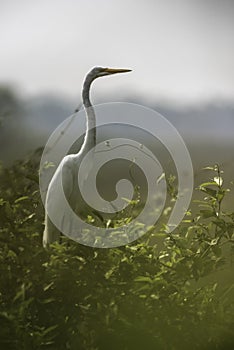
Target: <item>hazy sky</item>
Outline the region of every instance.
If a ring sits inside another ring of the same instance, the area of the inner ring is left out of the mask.
[[[38,1],[22,0],[0,0],[0,83],[11,83],[24,93],[31,95],[43,93],[63,93],[72,97],[79,95],[83,77],[90,68],[96,65],[127,68],[132,68],[134,72],[124,75],[100,79],[96,84],[95,94],[111,93],[122,97],[127,90],[132,95],[136,94],[143,97],[147,95],[151,98],[174,100],[180,102],[195,102],[217,98],[233,99],[234,92],[234,0],[148,0],[144,1],[130,0],[42,0]]]

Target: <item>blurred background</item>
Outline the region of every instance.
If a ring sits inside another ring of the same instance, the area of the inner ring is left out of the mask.
[[[81,0],[43,0],[39,2],[0,0],[0,45],[1,49],[0,100],[0,159],[6,166],[15,160],[21,158],[38,147],[44,146],[50,134],[64,119],[68,117],[81,102],[81,87],[86,73],[94,66],[130,68],[134,71],[130,74],[100,79],[94,85],[92,91],[92,103],[119,101],[135,102],[150,107],[164,115],[177,129],[183,138],[190,152],[196,174],[203,166],[218,163],[222,166],[228,179],[233,179],[234,163],[234,99],[234,25],[233,18],[234,2],[230,0],[191,0],[150,0],[143,2],[128,0],[100,0],[96,2]]]

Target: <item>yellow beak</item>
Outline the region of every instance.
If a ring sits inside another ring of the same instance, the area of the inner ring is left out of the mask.
[[[110,68],[106,68],[104,71],[111,74],[119,73],[123,73],[132,71],[133,70],[127,69],[118,69]]]

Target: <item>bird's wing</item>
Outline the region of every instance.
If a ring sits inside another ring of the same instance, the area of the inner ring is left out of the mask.
[[[45,228],[43,240],[48,244],[51,243],[59,237],[59,233],[65,229],[67,230],[69,228],[64,228],[64,214],[65,211],[64,198],[59,188],[61,188],[61,180],[63,186],[62,186],[65,196],[68,201],[71,197],[73,192],[74,177],[73,173],[74,173],[73,167],[74,168],[72,160],[67,157],[65,157],[60,164],[57,169],[52,178],[47,191],[45,207],[46,211],[45,218]]]
[[[63,159],[62,170],[62,180],[63,190],[65,195],[68,201],[70,199],[74,190],[76,174],[75,171],[75,167],[74,160],[69,156],[68,156]]]

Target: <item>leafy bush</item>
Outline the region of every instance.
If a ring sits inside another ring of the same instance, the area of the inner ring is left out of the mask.
[[[0,277],[0,318],[1,322],[0,335],[0,344],[2,349],[78,349],[83,350],[130,349],[234,349],[234,282],[231,274],[234,236],[234,213],[222,211],[222,204],[228,190],[224,188],[221,172],[218,166],[208,169],[212,174],[212,179],[198,188],[206,197],[197,202],[199,210],[196,215],[188,212],[183,223],[172,234],[168,234],[165,227],[159,231],[155,228],[141,239],[127,246],[113,249],[96,249],[80,245],[63,237],[61,242],[53,244],[49,250],[44,250],[41,243],[42,237],[44,212],[40,199],[38,187],[38,162],[41,152],[37,152],[31,159],[17,163],[9,169],[1,168],[0,229],[1,272]]]

